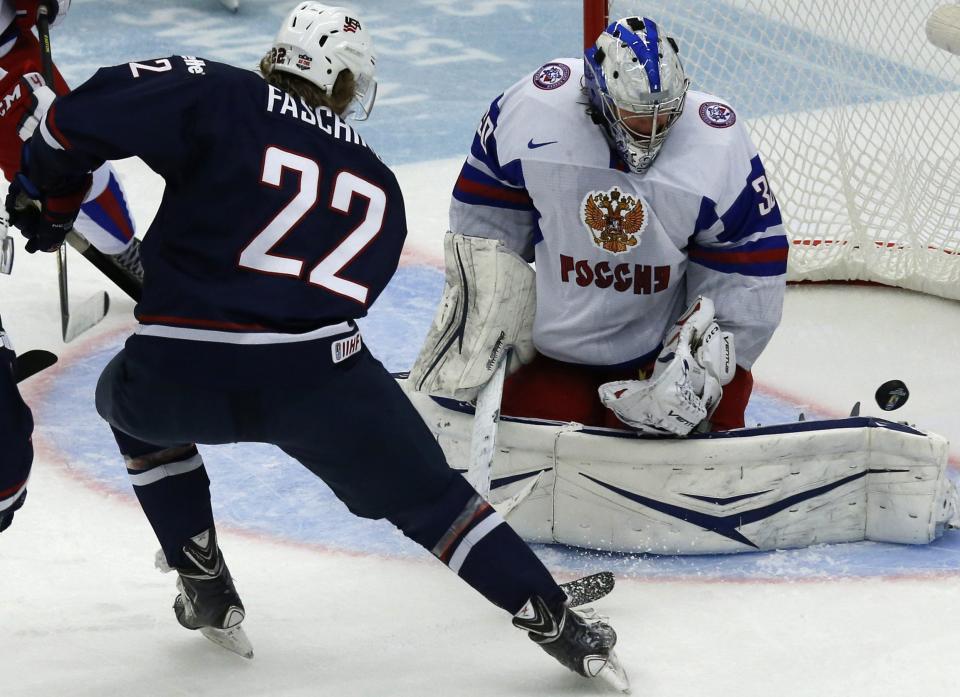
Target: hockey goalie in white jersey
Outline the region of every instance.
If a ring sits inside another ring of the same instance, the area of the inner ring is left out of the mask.
[[[434,323],[410,375],[408,389],[453,462],[466,459],[456,419],[416,393],[472,402],[508,348],[511,362],[502,397],[503,424],[493,477],[510,497],[525,479],[538,478],[510,521],[528,539],[632,551],[697,552],[738,551],[861,539],[867,536],[866,494],[880,501],[867,478],[879,442],[874,422],[796,433],[741,430],[753,382],[751,368],[780,322],[785,287],[788,246],[779,208],[758,153],[734,108],[720,97],[691,90],[674,41],[649,18],[629,17],[610,24],[581,59],[553,59],[497,96],[484,115],[454,189],[446,240],[446,286]],[[929,542],[943,517],[945,455],[920,435],[911,442],[928,465],[920,526],[874,525],[874,539]],[[629,440],[627,428],[640,436],[670,436],[671,440]],[[822,517],[797,521],[809,508]],[[862,474],[849,480],[854,457]],[[837,460],[836,452],[850,453],[851,461]],[[898,431],[893,440],[915,437]],[[829,452],[833,466],[818,455]]]
[[[685,435],[711,418],[713,429],[740,428],[752,384],[750,369],[780,321],[788,250],[779,210],[755,148],[733,109],[718,97],[690,90],[674,44],[652,20],[633,17],[611,25],[581,60],[555,59],[495,98],[481,123],[452,195],[449,247],[475,247],[477,238],[496,240],[501,254],[514,254],[536,265],[536,296],[531,339],[516,337],[515,364],[526,363],[506,381],[502,414],[623,427],[624,423],[646,432]],[[668,331],[688,307],[698,327],[679,346],[669,345]],[[427,392],[440,371],[414,371]]]

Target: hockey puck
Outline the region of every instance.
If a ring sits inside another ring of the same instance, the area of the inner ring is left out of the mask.
[[[885,411],[892,411],[897,409],[904,405],[909,397],[909,392],[905,384],[899,380],[892,380],[884,383],[877,389],[875,396],[876,401],[879,407]]]

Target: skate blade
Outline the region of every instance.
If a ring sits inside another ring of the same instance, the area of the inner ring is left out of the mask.
[[[245,632],[241,626],[238,625],[228,629],[220,629],[209,627],[204,627],[199,630],[203,636],[219,646],[239,655],[244,658],[252,659],[254,655],[252,645],[247,637]]]
[[[614,689],[624,694],[631,694],[631,688],[629,679],[615,652],[612,649],[607,657],[587,657],[585,668],[588,674],[594,678],[602,681]]]

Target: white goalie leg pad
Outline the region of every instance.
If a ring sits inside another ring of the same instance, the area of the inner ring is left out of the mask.
[[[480,388],[488,381],[504,351],[512,348],[510,371],[533,359],[534,353],[532,329],[536,303],[536,273],[523,259],[495,240],[448,233],[444,240],[446,272],[444,291],[432,325],[410,374],[410,384],[416,391],[472,402]]]
[[[625,437],[624,431],[532,419],[506,418],[501,422],[492,473],[491,502],[503,501],[534,481],[531,493],[510,512],[509,524],[527,541],[565,544],[609,551],[667,554],[738,553],[867,540],[907,544],[929,544],[948,528],[960,526],[957,489],[946,475],[949,443],[938,435],[876,419],[865,418],[791,424],[673,440]],[[453,469],[467,469],[473,415],[451,404],[405,390],[435,436]]]

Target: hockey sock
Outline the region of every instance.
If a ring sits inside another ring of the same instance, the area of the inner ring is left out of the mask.
[[[183,556],[183,547],[191,537],[212,527],[214,523],[210,499],[209,481],[201,456],[194,445],[168,447],[148,444],[113,428],[115,437],[126,462],[128,473],[136,495],[161,545],[170,567],[184,567],[187,561]]]
[[[512,614],[517,613],[531,596],[538,595],[552,608],[559,608],[565,602],[565,595],[542,563],[528,546],[492,507],[489,503],[478,494],[460,474],[454,472],[446,489],[437,499],[389,517],[390,521],[408,537],[427,549],[491,602]]]

